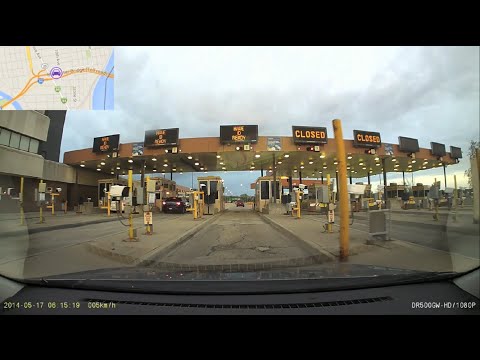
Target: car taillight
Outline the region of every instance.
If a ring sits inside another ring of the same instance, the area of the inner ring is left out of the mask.
[[[167,204],[165,203],[167,202],[163,201],[163,205]]]
[[[180,205],[181,203],[180,202],[176,202],[176,205]]]

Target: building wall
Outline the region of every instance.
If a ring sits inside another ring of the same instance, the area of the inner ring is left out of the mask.
[[[44,114],[50,118],[50,124],[48,128],[48,133],[46,141],[40,144],[39,148],[39,152],[45,159],[58,162],[60,157],[60,150],[63,133],[64,123],[65,123],[66,111],[62,110],[47,110]]]
[[[41,178],[43,174],[44,163],[44,159],[39,155],[31,153],[21,150],[15,149],[0,145],[0,173],[18,176],[34,177]]]
[[[50,118],[36,111],[2,111],[0,114],[0,126],[16,132],[45,142],[47,139],[50,122]]]
[[[58,181],[68,183],[75,183],[76,177],[76,171],[73,167],[60,163],[53,161],[45,160],[43,166],[43,179],[46,181]]]

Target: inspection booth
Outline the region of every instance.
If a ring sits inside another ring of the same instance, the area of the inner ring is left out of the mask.
[[[224,193],[223,178],[216,176],[206,176],[197,178],[198,184],[198,190],[204,192],[204,215],[209,215],[218,213],[224,210],[225,206],[224,201]]]
[[[322,214],[326,214],[328,211],[329,194],[327,184],[322,184],[315,183],[311,184],[303,190],[302,210]],[[333,183],[330,186],[330,194],[333,194]]]
[[[163,203],[164,200],[169,197],[177,197],[177,191],[176,182],[162,177],[150,177],[149,182],[155,182],[155,198],[154,207],[161,211],[162,211]],[[145,182],[146,184],[146,179]]]
[[[417,183],[416,186],[412,187],[413,196],[417,207],[420,208],[425,208],[425,209],[429,208],[428,195],[430,187],[431,186],[425,185],[421,183]]]
[[[276,186],[274,191],[274,183],[273,176],[265,176],[257,178],[255,188],[255,210],[261,212],[265,212],[268,208],[269,204],[274,202],[274,199],[276,199],[276,203],[280,204],[282,203],[280,193],[280,178],[278,177],[276,181]],[[293,198],[293,194],[289,194]]]
[[[110,191],[111,186],[116,185],[128,186],[128,180],[120,178],[120,179],[111,178],[109,179],[102,179],[98,180],[98,206],[99,208],[106,207],[108,199],[107,200],[107,195]]]

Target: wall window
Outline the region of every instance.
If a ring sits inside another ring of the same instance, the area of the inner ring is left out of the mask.
[[[30,139],[29,137],[25,136],[22,135],[20,141],[20,150],[29,151],[29,147]]]
[[[18,149],[20,145],[20,134],[12,132],[11,134],[10,141],[10,147]]]
[[[10,146],[9,145],[10,141],[11,131],[2,128],[1,130],[0,128],[0,145]]]
[[[31,138],[27,136],[16,133],[4,128],[0,128],[0,145],[8,146],[17,149],[33,153],[38,154],[39,140]]]
[[[37,154],[38,153],[39,141],[40,140],[35,139],[31,138],[33,139],[30,139],[29,152]]]

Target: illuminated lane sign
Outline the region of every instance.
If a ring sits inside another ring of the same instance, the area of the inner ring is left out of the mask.
[[[353,130],[354,135],[353,146],[356,147],[380,147],[381,145],[381,140],[380,133],[378,132],[374,132],[357,130]]]
[[[445,144],[438,143],[434,142],[431,142],[431,151],[432,155],[442,157],[446,155],[446,151]]]
[[[146,147],[169,146],[177,146],[179,137],[179,128],[173,128],[169,129],[165,129],[151,130],[145,131],[144,146]]]
[[[403,137],[399,137],[399,150],[403,152],[414,153],[419,151],[419,146],[418,139]]]
[[[220,141],[222,144],[233,143],[256,143],[258,139],[258,125],[221,125],[220,128]]]
[[[95,138],[94,139],[92,152],[97,153],[110,153],[116,151],[118,151],[119,147],[119,139],[120,135],[119,134],[115,134],[115,135],[104,136]]]
[[[292,126],[293,140],[295,144],[326,144],[328,140],[327,133],[327,129],[324,127],[319,127],[297,126]]]

